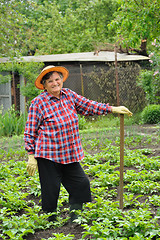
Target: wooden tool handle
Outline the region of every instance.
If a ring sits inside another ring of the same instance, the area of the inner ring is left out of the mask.
[[[120,196],[119,201],[119,205],[120,209],[124,210],[123,209],[123,179],[124,163],[124,114],[120,114],[120,185],[119,192]]]

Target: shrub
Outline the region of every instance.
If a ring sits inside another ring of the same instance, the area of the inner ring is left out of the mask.
[[[160,56],[159,51],[160,53],[160,43],[159,39],[155,39],[153,43],[152,41],[151,51],[149,55],[150,59],[149,61],[151,65],[151,70],[141,70],[140,74],[138,78],[137,84],[142,87],[146,94],[146,99],[148,102],[148,104],[159,104],[160,102],[160,80],[159,82],[160,76]]]
[[[160,105],[149,105],[147,106],[146,106],[142,112],[142,119],[144,123],[153,124],[159,123],[160,121]]]

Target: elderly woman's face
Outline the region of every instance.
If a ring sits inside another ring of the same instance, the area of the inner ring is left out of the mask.
[[[49,79],[46,80],[44,86],[48,93],[52,94],[54,96],[59,98],[60,96],[60,92],[63,86],[63,80],[57,72],[53,72],[51,76],[50,75]]]

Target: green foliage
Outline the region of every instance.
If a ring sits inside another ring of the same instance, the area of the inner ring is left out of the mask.
[[[24,114],[20,113],[14,109],[14,105],[12,108],[7,111],[5,111],[2,115],[2,110],[1,108],[0,117],[0,136],[6,136],[19,135],[23,133],[26,120],[26,118]]]
[[[149,105],[147,106],[146,106],[142,112],[142,118],[144,123],[153,124],[155,124],[160,122],[160,105]]]
[[[152,83],[153,75],[153,71],[151,70],[141,70],[141,71],[138,81],[138,85],[142,87],[146,94],[146,98],[149,103],[152,103],[154,100],[154,93],[153,89],[154,87]]]
[[[115,117],[111,114],[106,115],[108,116],[104,115],[106,116],[93,116],[88,118],[87,123],[87,128],[92,129],[96,129],[96,128],[100,129],[112,127],[112,128],[115,127],[119,126],[119,121],[120,121],[118,117]]]
[[[79,212],[80,217],[75,221],[81,225],[75,229],[82,229],[80,239],[85,239],[130,240],[145,240],[160,239],[160,233],[159,223],[160,213],[160,201],[159,197],[160,185],[160,160],[159,156],[148,157],[147,153],[151,154],[152,151],[144,148],[147,138],[146,134],[139,138],[139,130],[135,133],[133,138],[129,139],[129,132],[125,143],[124,160],[124,210],[119,209],[118,194],[119,170],[120,163],[119,142],[118,138],[119,134],[119,129],[115,128],[88,131],[87,129],[81,131],[81,135],[83,146],[86,152],[82,164],[90,179],[93,202],[84,204],[83,212]],[[58,205],[58,221],[54,224],[47,221],[49,214],[42,213],[41,207],[39,178],[37,171],[33,177],[29,176],[26,170],[26,166],[27,154],[24,149],[23,136],[16,136],[12,137],[6,137],[0,138],[0,221],[1,225],[0,236],[1,239],[20,240],[30,238],[40,230],[44,232],[48,229],[55,233],[49,239],[62,239],[70,240],[75,239],[74,234],[66,234],[61,232],[61,225],[67,228],[69,219],[68,214],[68,208],[65,207],[68,200],[68,194],[63,186],[61,189]],[[158,139],[159,126],[156,127],[156,138]],[[60,218],[60,212],[65,214],[65,219]],[[131,127],[131,135],[133,135],[133,127]],[[154,139],[154,135],[147,134]],[[154,144],[158,146],[159,143],[155,141]],[[128,149],[134,146],[134,150]],[[137,147],[143,148],[137,151]]]
[[[10,154],[14,160],[9,160],[6,162],[2,162],[0,169],[1,174],[0,177],[1,181],[0,182],[0,192],[1,190],[0,199],[0,205],[1,209],[0,214],[0,218],[2,229],[0,236],[8,236],[8,239],[23,239],[23,235],[24,236],[29,233],[34,233],[36,229],[44,229],[48,228],[51,224],[46,221],[47,215],[45,214],[39,214],[40,208],[32,201],[28,199],[30,194],[27,190],[28,188],[32,189],[32,185],[28,178],[26,170],[26,161],[14,161],[18,159],[14,151],[14,153]],[[6,151],[4,152],[1,161],[5,159]],[[19,215],[22,210],[26,212],[20,216]],[[25,156],[25,152],[23,148],[23,159]],[[38,180],[38,174],[33,178]],[[9,155],[6,158],[9,159]],[[38,181],[37,188],[39,185]]]
[[[113,18],[113,14],[117,9],[118,6],[117,1],[112,0],[96,1],[98,0],[90,1],[77,1],[69,0],[65,1],[55,0],[51,1],[47,0],[41,1],[36,0],[32,1],[28,0],[24,1],[10,0],[6,2],[3,0],[0,7],[1,19],[1,36],[0,41],[2,47],[0,53],[1,56],[21,56],[39,54],[49,54],[88,51],[92,51],[97,43],[106,41],[106,36],[109,40],[108,29],[108,24]]]
[[[92,51],[96,45],[100,42],[105,41],[106,37],[108,37],[108,29],[107,25],[113,17],[113,13],[117,8],[117,2],[112,0],[96,1],[79,1],[81,0],[75,1],[69,0],[64,2],[60,1],[52,1],[52,4],[48,1],[44,1],[43,5],[39,6],[38,11],[41,11],[41,15],[40,20],[38,24],[37,38],[40,39],[39,46],[36,50],[37,55],[38,54],[69,53],[74,52]]]
[[[3,72],[3,74],[0,74],[0,84],[3,84],[7,82],[11,81],[11,75],[6,73],[7,72]],[[1,67],[1,66],[0,65],[0,67]]]
[[[90,211],[84,211],[82,216],[86,218],[90,216],[92,220],[92,226],[87,223],[83,223],[83,227],[87,230],[85,231],[82,239],[85,239],[86,236],[91,236],[95,239],[110,239],[108,240],[115,239],[152,239],[153,236],[159,236],[160,233],[158,225],[154,228],[156,219],[152,219],[152,215],[149,210],[140,208],[136,210],[130,210],[124,214],[117,208],[115,202],[114,204],[110,201],[105,201],[100,198],[98,200],[101,206],[97,206],[97,204],[86,204]],[[141,238],[136,238],[138,236]],[[102,204],[103,201],[103,206]],[[97,212],[96,210],[97,207]]]
[[[21,88],[21,93],[25,96],[29,97],[29,101],[35,97],[40,92],[34,86],[34,81],[41,67],[37,63],[15,64],[14,58],[29,55],[41,55],[92,51],[103,48],[107,42],[115,42],[114,35],[118,37],[126,45],[132,46],[136,45],[139,46],[141,39],[147,39],[150,48],[151,41],[159,36],[159,9],[158,0],[147,0],[139,2],[134,0],[130,1],[122,0],[105,0],[101,1],[97,0],[92,1],[80,0],[77,1],[69,0],[64,1],[60,0],[34,0],[32,1],[28,0],[24,1],[12,0],[7,1],[1,0],[0,11],[1,16],[0,23],[0,41],[1,45],[0,54],[1,57],[8,57],[11,62],[9,67],[6,67],[7,71],[19,71],[27,80],[26,86]],[[159,101],[159,76],[154,70],[154,84],[150,84],[152,88],[148,90],[152,95],[149,100],[156,96],[156,101]],[[9,76],[0,76],[0,82],[8,81]],[[142,72],[141,81],[145,77]],[[143,86],[150,83],[142,83],[141,86]],[[37,72],[34,71],[37,67]],[[0,66],[0,73],[2,69]]]
[[[112,129],[112,130],[117,127],[119,127],[120,122],[120,118],[118,117],[113,116],[113,114],[107,114],[109,115],[101,116],[95,116],[87,118],[86,125],[86,129],[88,129],[88,131],[92,131],[92,129],[98,129],[103,131],[103,129],[113,128]],[[133,114],[133,116],[131,118],[127,116],[124,116],[124,123],[127,127],[128,126],[135,124],[140,124],[141,122],[141,112],[139,113]]]
[[[154,39],[153,43],[152,41],[152,51],[149,56],[150,57],[150,61],[153,73],[152,79],[152,83],[153,87],[152,86],[154,98],[152,102],[152,103],[159,104],[160,102],[160,40],[158,37],[157,39]]]
[[[24,55],[28,55],[31,50],[34,50],[36,46],[36,42],[34,40],[33,42],[34,34],[34,30],[36,30],[36,23],[37,15],[35,11],[37,6],[34,1],[26,0],[19,1],[15,0],[7,0],[9,1],[2,0],[1,2],[0,9],[0,13],[1,17],[0,22],[0,42],[1,48],[0,55],[6,57],[12,57]]]
[[[3,109],[0,110],[0,136],[8,136],[19,135],[23,133],[26,121],[27,115],[26,113],[22,114],[21,112],[15,111],[14,106],[12,107],[7,112],[6,110],[3,114]],[[95,119],[94,117],[91,118],[87,120],[87,118],[83,116],[79,115],[78,114],[79,124],[79,129],[87,132],[92,132],[96,130],[94,129],[99,129],[99,131],[103,131],[112,127],[112,131],[114,132],[119,125],[119,121],[120,121],[118,117],[117,118],[112,116],[100,116]],[[31,88],[24,87],[24,90],[27,96],[29,95],[33,97],[34,97],[35,92],[30,93],[31,89],[32,91],[32,86]],[[129,125],[133,124],[134,120],[131,121],[127,118],[125,118],[125,125]],[[95,140],[93,140],[92,145],[92,147],[95,143],[95,147],[94,145],[95,148],[97,144]],[[32,83],[28,83],[27,87],[28,86]],[[113,127],[115,127],[114,131]]]
[[[79,126],[79,130],[87,129],[86,128],[86,118],[84,116],[78,115]]]
[[[20,76],[21,75],[27,80],[25,84],[21,85],[20,90],[22,95],[26,96],[28,100],[28,103],[35,97],[41,92],[36,88],[35,87],[34,82],[38,75],[39,75],[40,71],[44,65],[44,63],[34,62],[22,62],[22,59],[20,58],[18,59],[14,59],[10,62],[2,63],[0,65],[0,72],[6,73],[9,72],[18,72]],[[11,76],[9,75],[3,76],[5,75],[0,75],[0,85],[2,82],[2,84],[10,80]]]
[[[157,194],[160,190],[160,184],[159,184],[155,182],[153,182],[149,180],[144,180],[146,181],[141,182],[143,181],[132,181],[132,183],[130,184],[128,184],[124,187],[127,189],[131,192],[136,193],[147,194],[157,192]]]
[[[61,239],[66,240],[73,240],[74,239],[74,235],[69,234],[65,235],[64,233],[54,233],[52,234],[56,237],[51,237],[46,240],[63,240]],[[43,237],[41,240],[45,240]]]
[[[159,22],[159,10],[160,12],[159,0],[153,0],[155,1],[149,0],[138,1],[132,0],[129,1],[125,0],[120,0],[119,2],[121,6],[120,7],[117,12],[115,12],[114,16],[115,16],[114,20],[110,23],[110,29],[112,34],[115,33],[116,39],[120,41],[122,43],[127,47],[137,47],[139,48],[141,44],[141,40],[147,39],[149,43],[159,36],[160,25]]]
[[[105,44],[103,43],[114,41],[113,35],[117,36],[126,43],[134,45],[139,44],[141,39],[147,39],[149,42],[159,35],[159,7],[158,0],[145,0],[140,2],[132,0],[133,1],[119,0],[105,0],[101,1],[97,0],[90,1],[82,0],[64,0],[66,1],[58,0],[32,0],[34,1],[26,0],[19,1],[17,0],[2,0],[0,7],[1,20],[0,21],[0,40],[1,46],[0,55],[6,57],[10,57],[40,54],[50,54],[76,52],[91,51],[98,47],[100,48]]]
[[[151,46],[152,53],[151,51],[149,55],[150,59],[149,61],[151,64],[151,70],[141,70],[140,74],[138,78],[137,84],[142,87],[143,90],[145,91],[146,95],[147,102],[150,104],[159,104],[160,102],[160,41],[155,39],[152,43],[152,48]]]

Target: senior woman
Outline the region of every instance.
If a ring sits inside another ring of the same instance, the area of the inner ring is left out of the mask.
[[[44,212],[51,213],[51,215],[48,220],[54,222],[56,219],[56,212],[61,182],[69,194],[70,214],[71,222],[75,220],[77,217],[73,210],[82,209],[82,204],[91,201],[91,197],[90,184],[88,178],[81,167],[80,162],[84,157],[84,155],[79,135],[78,118],[77,114],[88,115],[100,115],[114,112],[112,113],[126,114],[130,116],[133,114],[124,106],[117,107],[109,106],[108,104],[100,103],[87,99],[71,90],[63,87],[63,83],[68,77],[69,73],[67,69],[61,66],[46,66],[41,72],[35,81],[35,85],[38,89],[45,90],[39,95],[33,99],[30,106],[24,134],[25,148],[28,152],[28,158],[27,171],[32,177],[38,167],[39,177],[41,186],[42,208]]]

